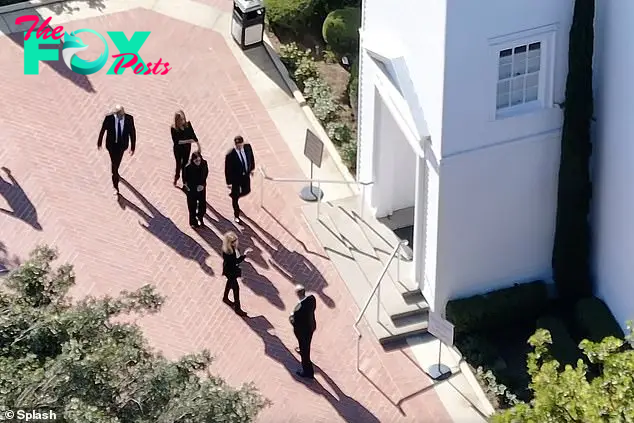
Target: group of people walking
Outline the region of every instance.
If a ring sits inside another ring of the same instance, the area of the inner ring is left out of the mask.
[[[200,144],[192,125],[187,119],[183,111],[179,110],[175,115],[173,124],[170,128],[175,162],[174,186],[178,186],[178,182],[182,177],[182,190],[186,193],[190,227],[196,229],[203,227],[207,206],[206,193],[209,165],[202,155]],[[117,105],[113,113],[105,117],[99,134],[97,146],[101,150],[105,134],[105,145],[110,157],[111,163],[112,182],[115,196],[119,197],[119,171],[125,152],[129,149],[131,157],[136,152],[136,130],[133,116],[126,113],[122,106]],[[225,179],[232,205],[235,223],[242,224],[239,200],[251,192],[251,179],[255,170],[255,160],[253,148],[238,134],[233,141],[234,145],[225,155],[224,169]],[[310,347],[313,333],[316,329],[315,312],[317,299],[312,295],[307,295],[304,287],[297,284],[296,289],[299,301],[289,319],[299,344],[296,350],[301,355],[302,369],[296,372],[299,376],[312,379],[315,375],[310,356]],[[222,275],[226,277],[226,283],[222,301],[233,307],[236,314],[242,317],[248,316],[241,308],[238,279],[242,276],[241,264],[251,250],[247,248],[242,255],[238,248],[238,238],[235,232],[229,231],[222,236],[222,252],[223,264]],[[192,152],[192,144],[196,144],[196,150]],[[228,298],[232,292],[233,302]]]

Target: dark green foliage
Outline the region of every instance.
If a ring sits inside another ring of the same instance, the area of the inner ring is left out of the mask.
[[[267,404],[252,386],[246,385],[239,389],[232,388],[221,379],[208,373],[211,360],[209,352],[188,355],[176,361],[168,360],[149,347],[139,327],[123,319],[130,314],[138,316],[159,311],[164,300],[150,285],[133,292],[123,292],[117,297],[87,298],[73,304],[67,293],[76,284],[73,269],[69,264],[53,269],[52,262],[57,259],[56,251],[43,246],[33,252],[29,260],[6,277],[0,295],[0,408],[53,410],[59,421],[101,423],[145,423],[164,422],[193,423],[249,423],[255,421],[259,411]]]
[[[359,67],[358,59],[354,61],[354,62],[350,70],[350,76],[348,86],[347,88],[350,105],[356,117],[358,114],[358,103]]]
[[[593,290],[590,272],[590,253],[591,237],[588,219],[592,192],[589,169],[589,162],[591,155],[591,122],[593,114],[592,62],[593,56],[595,0],[575,0],[573,21],[569,36],[569,54],[568,59],[569,69],[567,79],[563,129],[562,133],[555,240],[552,261],[554,276],[560,297],[571,300],[591,296]]]
[[[572,365],[576,364],[577,360],[581,358],[581,353],[578,346],[572,338],[567,329],[565,324],[561,319],[551,316],[546,316],[539,319],[536,325],[537,329],[545,329],[550,332],[552,339],[552,343],[551,352],[554,358],[562,365],[570,364]]]
[[[332,11],[349,7],[354,7],[361,8],[361,0],[317,0],[315,7],[314,13],[315,17],[319,22],[323,22],[327,15]]]
[[[264,0],[264,2],[269,23],[273,26],[288,29],[298,33],[305,29],[314,12],[317,0]]]
[[[340,151],[341,156],[342,160],[349,170],[354,175],[356,171],[357,161],[357,152],[358,148],[356,139],[353,138],[350,142],[342,144]]]
[[[579,331],[584,338],[594,342],[600,342],[605,338],[611,336],[621,339],[624,337],[624,333],[620,326],[605,303],[597,298],[593,297],[580,300],[575,306],[575,316]]]
[[[463,299],[449,301],[446,308],[447,319],[454,324],[456,333],[466,333],[474,331],[499,330],[519,325],[531,324],[541,315],[547,304],[548,300],[547,286],[541,280],[529,283],[517,284],[512,287]]]
[[[478,367],[482,366],[487,368],[492,367],[498,358],[498,353],[492,343],[482,335],[475,333],[471,333],[466,335],[458,342],[460,351],[472,367]]]
[[[355,57],[358,55],[359,43],[359,29],[361,25],[361,12],[359,8],[347,7],[347,8],[336,10],[329,13],[323,23],[322,32],[323,37],[326,42],[335,53],[341,56],[349,55]]]

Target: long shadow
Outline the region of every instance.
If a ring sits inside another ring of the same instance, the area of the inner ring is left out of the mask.
[[[267,299],[272,305],[281,310],[285,310],[285,305],[281,298],[279,289],[265,276],[258,272],[252,262],[256,261],[258,256],[262,261],[260,249],[240,236],[240,248],[243,252],[247,247],[253,250],[249,255],[247,260],[241,266],[243,275],[242,278],[242,283],[252,291],[256,295]],[[206,216],[211,223],[215,227],[222,233],[231,230],[236,231],[232,223],[221,215],[212,207],[208,205],[209,212]],[[209,228],[202,227],[198,230],[198,234],[215,250],[218,255],[222,256],[222,240]]]
[[[39,222],[36,208],[18,182],[7,167],[1,168],[8,177],[9,182],[0,176],[0,194],[7,202],[11,210],[0,208],[0,213],[19,219],[28,224],[38,231],[42,231],[42,227]]]
[[[161,213],[139,192],[128,182],[122,178],[121,183],[127,187],[149,212],[144,211],[142,208],[130,201],[122,195],[119,196],[118,201],[121,208],[124,209],[130,208],[135,212],[145,221],[145,225],[140,222],[139,223],[143,228],[176,252],[183,258],[197,262],[203,271],[210,276],[214,275],[212,268],[205,262],[210,255],[200,244],[191,237],[182,232],[173,221]]]
[[[317,267],[301,253],[287,249],[278,239],[266,231],[254,221],[245,215],[243,234],[247,234],[258,241],[267,248],[272,258],[270,264],[283,276],[290,282],[294,284],[301,283],[307,286],[308,289],[318,294],[322,301],[330,308],[334,308],[336,303],[323,291],[329,284]],[[262,239],[253,228],[265,236],[267,240]]]
[[[295,371],[301,368],[300,363],[296,357],[283,343],[279,337],[271,332],[274,328],[268,319],[264,315],[245,319],[245,321],[249,328],[261,338],[264,344],[265,354],[285,367],[288,372],[307,388],[319,395],[323,396],[344,420],[351,423],[379,423],[380,421],[373,413],[353,398],[345,394],[324,370],[315,365],[317,373],[321,375],[332,390],[335,392],[335,396],[316,380],[304,380],[295,376]]]
[[[42,61],[42,63],[49,67],[62,77],[70,81],[80,88],[90,93],[97,93],[88,77],[74,72],[67,67],[62,58],[61,49],[61,43],[59,44],[40,44],[39,49],[51,49],[59,51],[59,60],[55,61]],[[24,34],[30,26],[30,23],[23,26],[24,31],[8,34],[8,38],[24,50]],[[63,12],[74,11],[80,9],[74,9],[70,6],[64,6],[65,2],[59,5],[52,5],[49,8],[59,14]],[[103,0],[89,0],[87,3],[90,8],[101,9],[105,7]],[[28,13],[38,16],[39,20],[36,29],[42,24],[44,20],[39,13],[33,9]],[[6,22],[9,24],[15,24],[15,22]],[[53,29],[50,24],[47,28]],[[30,36],[34,37],[35,33]],[[105,72],[105,66],[103,71]]]

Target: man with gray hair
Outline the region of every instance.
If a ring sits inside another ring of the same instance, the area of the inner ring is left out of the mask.
[[[316,303],[316,299],[314,295],[306,295],[305,286],[297,284],[295,288],[296,293],[300,301],[295,307],[293,313],[289,318],[290,322],[293,326],[294,332],[299,344],[299,352],[301,359],[302,369],[297,371],[296,374],[301,377],[310,379],[314,379],[314,370],[310,355],[310,351],[313,334],[316,329],[316,321],[315,317]]]
[[[104,134],[106,134],[106,149],[110,155],[111,163],[112,182],[115,196],[119,196],[119,168],[121,164],[124,153],[130,146],[130,156],[134,154],[136,146],[136,131],[133,116],[125,113],[123,106],[117,105],[114,109],[114,113],[106,115],[103,121],[98,140],[98,149],[102,148]]]

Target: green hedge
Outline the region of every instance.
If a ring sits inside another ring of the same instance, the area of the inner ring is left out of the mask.
[[[288,29],[297,32],[303,31],[308,23],[315,9],[318,0],[265,0],[266,13],[268,20],[271,25]]]
[[[453,323],[458,334],[463,333],[502,329],[523,324],[532,324],[544,311],[548,302],[547,287],[543,281],[536,281],[531,283],[516,284],[512,287],[466,298],[449,301],[446,308],[446,315],[448,320]]]
[[[358,87],[359,81],[358,77],[359,69],[358,59],[354,61],[350,71],[349,81],[347,88],[348,96],[350,105],[356,117],[358,114]]]
[[[600,342],[606,337],[613,336],[620,339],[624,339],[624,333],[620,326],[605,303],[597,298],[593,297],[578,301],[575,307],[575,316],[579,331],[584,338],[594,342]]]
[[[560,364],[564,365],[568,364],[575,365],[578,359],[582,357],[581,352],[578,346],[572,338],[562,320],[555,317],[548,316],[540,318],[537,322],[536,327],[538,328],[546,329],[550,332],[552,340],[550,351],[552,355]]]
[[[324,39],[331,49],[340,56],[349,55],[357,56],[359,47],[359,29],[361,25],[361,12],[359,8],[351,7],[337,10],[330,12],[324,21],[322,28],[322,34]]]

